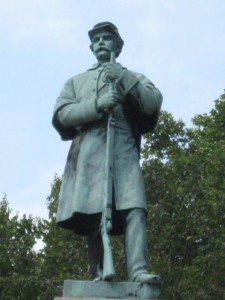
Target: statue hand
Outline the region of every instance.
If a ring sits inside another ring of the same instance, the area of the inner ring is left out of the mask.
[[[108,109],[112,108],[117,105],[121,101],[120,97],[116,91],[110,91],[108,92],[99,98],[97,100],[97,110],[102,111],[106,109]]]
[[[118,79],[123,71],[123,69],[120,64],[114,63],[105,63],[104,66],[104,70],[106,82],[107,81],[115,79]]]

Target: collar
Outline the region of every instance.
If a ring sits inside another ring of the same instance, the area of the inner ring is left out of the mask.
[[[103,67],[98,63],[94,64],[91,68],[87,69],[87,71],[90,71],[98,69],[99,67]],[[120,64],[119,64],[123,69],[127,69],[124,67]]]
[[[98,63],[95,64],[90,68],[86,71],[89,71],[98,69],[101,65]]]

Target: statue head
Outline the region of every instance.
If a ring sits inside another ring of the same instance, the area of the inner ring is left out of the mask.
[[[92,43],[90,47],[93,52],[93,38],[97,33],[104,32],[108,32],[112,35],[115,42],[116,48],[115,53],[116,51],[116,57],[118,57],[121,52],[124,42],[121,37],[116,26],[113,23],[109,22],[106,21],[106,22],[97,23],[88,33],[90,39]]]

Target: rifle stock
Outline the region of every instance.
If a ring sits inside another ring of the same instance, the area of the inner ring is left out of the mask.
[[[115,274],[113,260],[112,252],[111,248],[111,244],[108,232],[106,227],[102,232],[102,238],[104,251],[103,260],[103,280],[108,281],[114,278]],[[107,225],[106,226],[107,228]]]

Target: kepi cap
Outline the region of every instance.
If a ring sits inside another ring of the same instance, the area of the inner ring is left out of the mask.
[[[99,32],[102,31],[107,31],[113,34],[116,38],[117,46],[118,46],[118,50],[117,55],[120,53],[124,44],[124,42],[121,37],[116,26],[112,23],[107,21],[99,23],[98,23],[89,31],[88,32],[89,37],[92,42],[92,40],[94,35]]]

